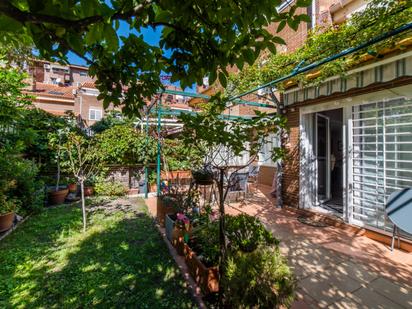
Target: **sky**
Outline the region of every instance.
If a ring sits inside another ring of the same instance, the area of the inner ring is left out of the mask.
[[[162,28],[158,27],[155,29],[151,28],[146,28],[141,30],[140,34],[142,34],[145,42],[151,45],[159,46],[159,44]],[[85,60],[70,52],[68,55],[69,61],[71,64],[86,65]],[[124,22],[120,22],[120,26],[117,32],[119,36],[125,36],[127,37],[130,32],[128,24]],[[190,88],[186,88],[185,91],[192,92],[196,92],[196,86],[194,85]],[[179,83],[173,83],[173,85],[180,87]],[[166,57],[170,51],[165,50]],[[166,78],[163,82],[169,84]],[[167,77],[166,73],[164,76]]]

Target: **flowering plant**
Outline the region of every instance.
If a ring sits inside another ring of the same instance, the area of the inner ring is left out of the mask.
[[[177,217],[176,224],[180,227],[188,231],[190,227],[190,221],[188,217],[182,213],[177,213]]]

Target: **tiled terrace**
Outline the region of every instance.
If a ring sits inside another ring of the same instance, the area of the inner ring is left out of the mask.
[[[370,239],[351,229],[343,229],[331,226],[323,227],[314,227],[300,223],[297,219],[298,215],[293,211],[275,208],[273,202],[264,192],[268,192],[268,188],[262,187],[243,202],[231,203],[227,211],[234,214],[241,211],[259,217],[274,233],[281,241],[281,250],[289,260],[289,264],[293,267],[298,280],[297,300],[292,308],[412,308],[412,253],[408,253],[397,250],[391,252],[388,246]]]

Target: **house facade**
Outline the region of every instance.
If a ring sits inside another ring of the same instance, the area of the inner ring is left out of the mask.
[[[115,111],[121,111],[121,107],[115,107],[112,105],[105,109],[103,105],[103,101],[97,99],[99,92],[94,83],[94,79],[88,75],[88,68],[84,66],[74,65],[63,65],[41,60],[34,60],[29,72],[32,77],[29,82],[29,86],[26,91],[34,96],[33,105],[55,115],[62,116],[68,113],[72,113],[78,118],[79,122],[83,124],[87,127],[98,121],[108,113]],[[193,110],[188,104],[188,100],[180,95],[169,94],[164,97],[164,105],[172,108],[182,110]],[[181,88],[171,85],[164,86],[168,89],[181,91]]]
[[[364,227],[381,232],[389,232],[393,228],[385,214],[385,202],[392,192],[412,186],[412,50],[404,51],[385,56],[382,60],[366,64],[348,73],[345,78],[339,77],[330,78],[318,86],[302,88],[297,87],[287,90],[283,96],[290,132],[284,146],[290,155],[285,163],[283,183],[284,203],[289,206],[326,212],[337,216],[351,224]]]
[[[289,133],[283,141],[283,147],[287,150],[288,156],[284,163],[282,180],[283,202],[286,206],[309,210],[337,217],[349,224],[364,228],[378,239],[387,239],[386,236],[391,236],[393,227],[385,212],[385,204],[390,194],[401,189],[412,187],[412,38],[406,38],[393,48],[386,51],[378,58],[369,55],[365,57],[357,67],[347,73],[345,77],[337,76],[329,78],[318,85],[305,87],[297,85],[285,90],[282,96],[282,101],[288,121]],[[333,22],[339,24],[366,5],[363,1],[348,1],[330,3],[328,12],[319,13],[315,23]],[[400,232],[405,245],[411,239],[411,235]],[[314,6],[322,5],[322,1],[316,2]]]

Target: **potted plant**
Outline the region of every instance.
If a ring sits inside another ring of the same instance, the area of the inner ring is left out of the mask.
[[[87,196],[92,196],[94,193],[94,187],[95,181],[94,177],[90,177],[90,178],[84,181],[84,195]]]
[[[192,176],[196,183],[200,185],[210,185],[213,183],[214,175],[214,174],[210,167],[206,166],[203,167],[199,169],[193,170],[192,171]]]
[[[157,214],[156,216],[160,226],[164,227],[165,225],[166,215],[169,214],[177,213],[178,209],[179,201],[179,194],[176,189],[172,189],[167,192],[159,196],[157,204]]]
[[[54,205],[61,204],[64,202],[67,195],[69,191],[67,188],[60,188],[61,166],[60,162],[61,160],[61,147],[63,135],[64,131],[60,130],[59,129],[57,133],[53,133],[49,135],[49,142],[56,151],[55,161],[57,166],[56,183],[54,189],[48,192],[49,202],[50,205]]]
[[[194,280],[200,287],[205,294],[208,294],[218,292],[219,288],[219,270],[218,266],[220,253],[219,248],[219,232],[218,221],[200,227],[195,230],[187,245],[183,243],[185,260],[189,270],[189,272]]]
[[[177,217],[174,226],[171,237],[171,241],[174,246],[176,249],[179,255],[184,255],[184,244],[188,243],[188,242],[190,238],[192,227],[191,223],[187,216],[179,213],[175,216]]]
[[[4,232],[10,229],[13,225],[14,220],[15,216],[15,212],[17,201],[18,200],[13,199],[9,199],[4,193],[0,192],[0,232]]]
[[[68,185],[68,189],[70,193],[76,193],[77,191],[77,182],[75,178],[69,177],[68,177],[67,181]]]
[[[149,192],[157,192],[157,178],[156,173],[155,171],[151,171],[148,178],[149,186]]]

